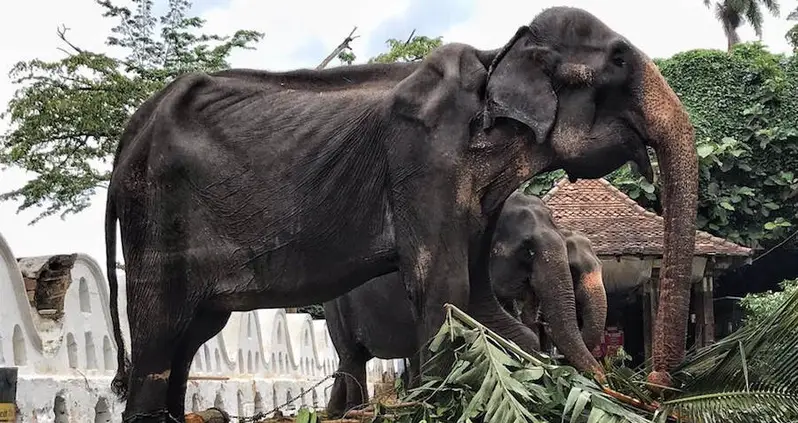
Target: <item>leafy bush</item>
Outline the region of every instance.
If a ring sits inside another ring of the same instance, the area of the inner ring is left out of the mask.
[[[738,44],[730,53],[714,50],[694,50],[680,53],[669,59],[658,61],[662,73],[688,110],[695,129],[700,165],[700,191],[698,217],[698,227],[736,242],[757,248],[782,239],[794,223],[798,209],[791,198],[798,195],[798,71],[798,59],[769,53],[760,43]]]
[[[745,319],[745,323],[751,325],[758,325],[767,316],[777,309],[782,306],[786,299],[798,292],[798,279],[782,281],[779,285],[783,290],[774,292],[770,290],[762,293],[748,294],[742,299],[740,304],[746,313]]]

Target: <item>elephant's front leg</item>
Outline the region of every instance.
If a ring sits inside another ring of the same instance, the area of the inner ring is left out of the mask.
[[[459,243],[451,239],[447,243],[429,244],[420,247],[404,274],[406,284],[416,309],[418,321],[418,345],[421,351],[421,361],[425,363],[429,353],[428,347],[431,340],[437,333],[444,322],[445,314],[444,305],[448,303],[464,310],[467,309],[469,295],[467,249],[467,243]]]

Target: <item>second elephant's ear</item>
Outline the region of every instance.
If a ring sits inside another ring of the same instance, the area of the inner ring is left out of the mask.
[[[548,48],[532,44],[529,38],[529,28],[521,27],[503,52],[499,54],[490,69],[486,88],[486,101],[484,119],[485,128],[491,127],[496,116],[515,120],[529,127],[534,133],[537,142],[541,143],[546,140],[555,120],[558,103],[551,81],[551,76],[559,64],[559,55]]]

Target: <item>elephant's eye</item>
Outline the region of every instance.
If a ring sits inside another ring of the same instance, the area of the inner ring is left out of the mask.
[[[619,56],[614,56],[612,59],[612,63],[616,66],[622,68],[625,66],[626,62],[622,56],[618,55]]]
[[[535,252],[532,250],[531,249],[527,250],[527,251],[530,257],[534,257],[535,256]]]

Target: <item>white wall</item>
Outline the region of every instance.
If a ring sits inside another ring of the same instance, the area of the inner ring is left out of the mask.
[[[0,367],[19,367],[17,405],[20,411],[18,422],[120,422],[123,406],[110,391],[110,382],[116,370],[116,346],[112,334],[107,280],[95,260],[85,255],[79,255],[72,270],[72,280],[64,298],[64,316],[57,322],[40,317],[29,305],[23,280],[11,250],[0,233]],[[200,348],[192,363],[191,376],[199,379],[189,380],[186,397],[186,411],[199,411],[218,405],[232,415],[252,415],[260,411],[268,411],[292,397],[303,395],[281,410],[289,414],[302,405],[324,408],[333,379],[327,379],[337,368],[338,360],[325,323],[302,313],[287,313],[282,309],[267,309],[233,314],[226,327]],[[373,392],[372,383],[380,379],[379,370],[395,369],[394,360],[375,359],[368,363],[369,391]],[[118,272],[120,285],[120,313],[126,345],[130,346],[123,272]],[[324,380],[315,390],[314,385]]]

